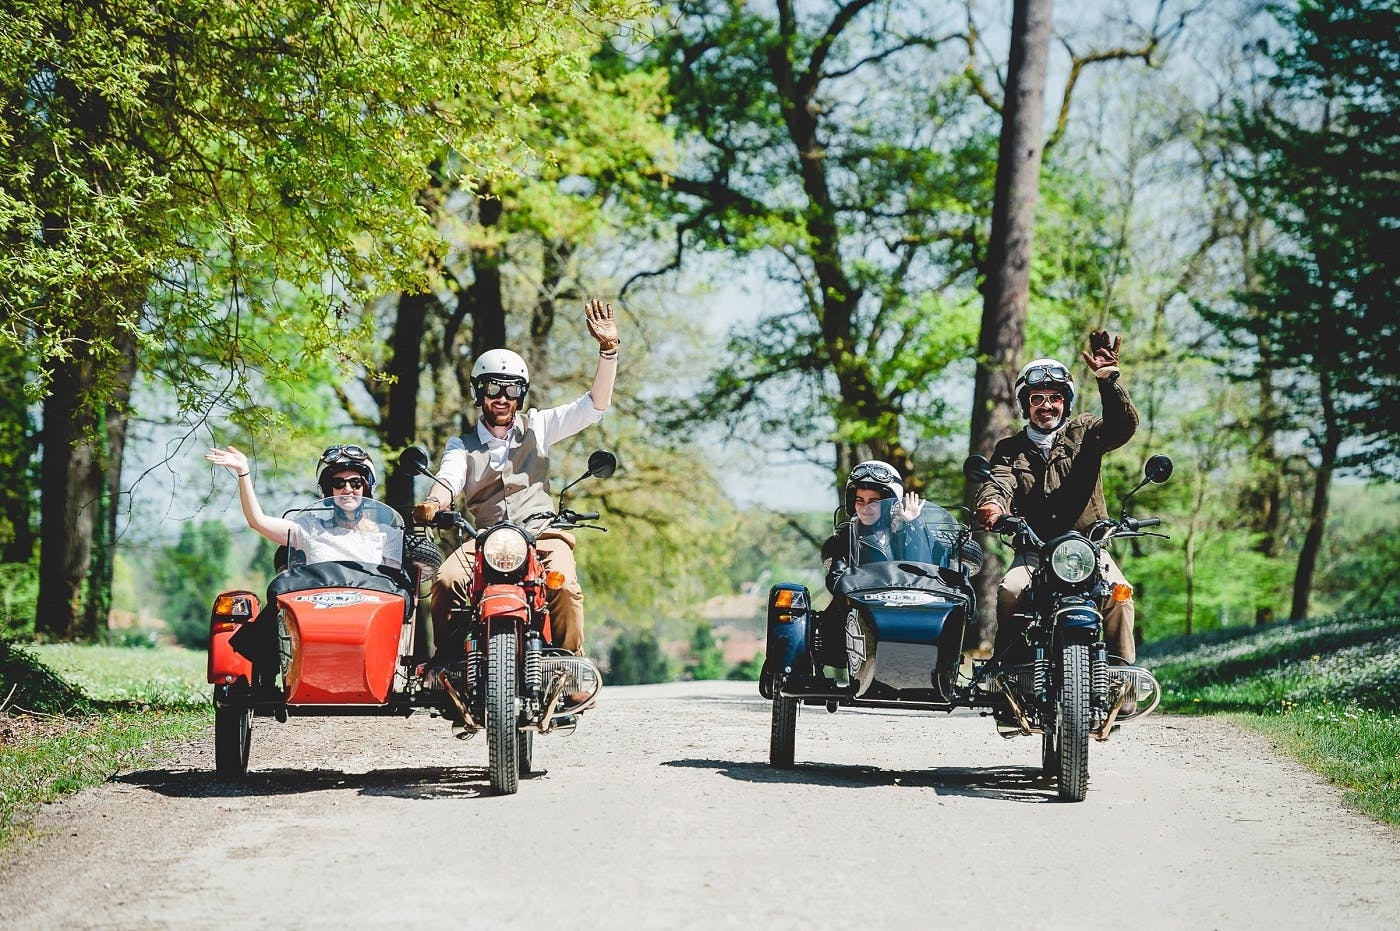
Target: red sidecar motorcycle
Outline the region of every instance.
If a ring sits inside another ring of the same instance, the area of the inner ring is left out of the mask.
[[[242,776],[248,769],[253,717],[270,717],[282,723],[295,716],[407,716],[422,708],[452,720],[457,737],[472,736],[482,716],[441,673],[441,668],[480,668],[479,657],[438,656],[429,664],[426,624],[415,611],[420,580],[442,563],[441,551],[421,534],[406,536],[401,515],[381,502],[364,498],[352,528],[335,519],[336,500],[330,497],[285,515],[301,530],[296,549],[288,548],[286,565],[269,583],[265,605],[251,590],[226,591],[217,597],[212,611],[207,675],[213,689],[216,772],[223,776]],[[567,655],[541,665],[537,654],[531,671],[538,674],[546,664],[554,674],[546,683],[554,700],[530,715],[527,687],[511,693],[516,713],[509,722],[514,773],[529,772],[532,732],[572,732],[578,714],[595,702],[602,680],[591,660]],[[518,599],[504,599],[506,585],[495,584],[489,592],[498,603],[536,604],[546,584],[536,558],[526,562],[540,578],[519,572],[511,582]],[[515,782],[496,779],[498,738],[492,741],[492,786],[498,792],[515,792]],[[519,624],[521,675],[529,652],[527,624]],[[547,630],[547,612],[541,607],[535,628]],[[567,686],[572,702],[560,702],[560,692]],[[604,473],[601,467],[582,476]]]

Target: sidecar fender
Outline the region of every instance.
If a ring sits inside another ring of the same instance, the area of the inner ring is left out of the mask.
[[[813,616],[810,593],[804,585],[781,582],[771,588],[768,600],[766,649],[764,665],[759,679],[760,693],[764,698],[772,699],[775,682],[779,680],[810,679],[816,673],[808,650]]]
[[[252,664],[247,658],[236,652],[230,644],[231,637],[245,624],[256,618],[260,610],[259,597],[251,591],[233,590],[221,593],[215,600],[211,613],[207,667],[207,681],[212,684],[226,685],[233,684],[241,678],[246,682],[252,681]]]

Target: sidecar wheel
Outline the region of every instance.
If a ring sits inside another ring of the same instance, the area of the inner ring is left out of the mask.
[[[246,707],[216,705],[214,730],[215,742],[215,765],[217,775],[227,777],[239,777],[246,775],[250,752],[252,715],[251,709]]]
[[[794,767],[795,747],[795,726],[798,709],[798,700],[779,696],[774,698],[772,705],[772,719],[770,741],[770,766],[781,769],[790,769]]]
[[[491,787],[496,794],[512,794],[517,791],[520,768],[520,732],[518,728],[517,697],[517,644],[516,632],[511,625],[504,625],[490,633],[486,706],[486,729],[488,741],[488,763]]]
[[[1088,784],[1088,751],[1091,726],[1090,707],[1090,665],[1089,646],[1082,644],[1072,644],[1064,647],[1062,655],[1063,669],[1057,721],[1059,760],[1058,794],[1061,799],[1069,801],[1082,801],[1086,796]]]

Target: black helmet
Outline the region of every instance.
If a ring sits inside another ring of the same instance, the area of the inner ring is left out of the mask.
[[[854,494],[859,489],[878,491],[882,498],[890,498],[899,499],[903,497],[903,485],[898,472],[891,464],[878,460],[865,460],[852,469],[845,487],[843,499],[847,513],[854,513]]]
[[[351,470],[357,472],[366,482],[364,497],[373,498],[377,477],[372,459],[367,451],[358,445],[333,445],[324,450],[317,466],[317,482],[323,497],[332,497],[331,480],[336,473]]]

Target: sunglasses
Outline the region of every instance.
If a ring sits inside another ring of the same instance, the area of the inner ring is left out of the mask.
[[[1025,385],[1034,386],[1049,381],[1064,383],[1069,383],[1069,370],[1064,366],[1057,363],[1050,363],[1036,366],[1029,369],[1024,376]]]
[[[367,460],[369,456],[368,452],[358,445],[334,445],[324,449],[321,459],[326,462],[331,462],[342,458],[359,461]]]
[[[495,398],[504,393],[508,399],[516,400],[522,397],[526,390],[525,386],[512,382],[485,381],[480,385],[480,389],[488,398]]]
[[[337,478],[329,480],[331,489],[339,489],[347,486],[351,489],[357,491],[363,489],[366,483],[360,478],[353,477],[349,478]]]
[[[1031,406],[1038,406],[1048,404],[1052,402],[1063,402],[1065,395],[1055,392],[1044,394],[1038,393],[1029,395],[1028,401]]]

